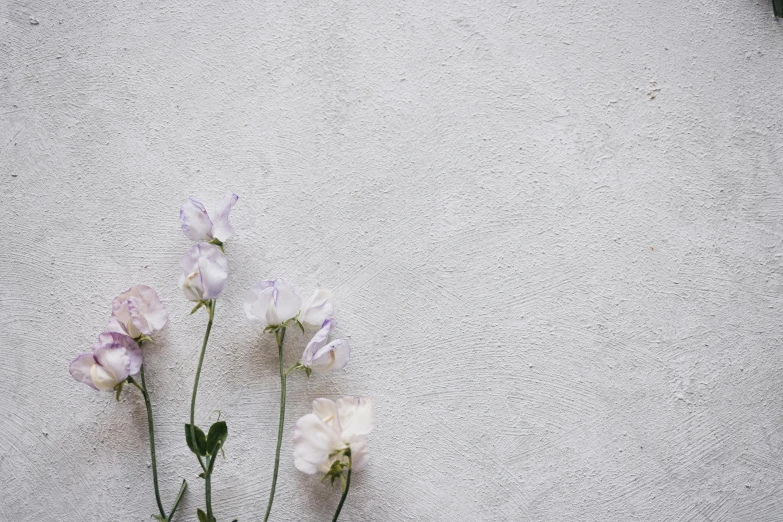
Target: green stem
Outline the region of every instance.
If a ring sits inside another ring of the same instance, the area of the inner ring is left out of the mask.
[[[284,423],[286,395],[286,381],[287,373],[284,369],[283,360],[283,343],[286,329],[284,327],[275,332],[278,347],[279,363],[279,369],[281,381],[281,394],[278,433],[275,460],[272,483],[267,507],[264,519],[264,522],[268,521],[271,511],[278,475],[281,448]]]
[[[345,487],[343,491],[342,496],[334,516],[332,522],[336,522],[337,521],[349,491],[351,477],[352,467],[352,459],[350,449],[346,453],[348,457],[348,469],[346,482]]]
[[[211,329],[213,323],[216,300],[212,299],[207,305],[209,312],[209,318],[201,350],[195,378],[190,411],[190,422],[191,440],[196,441],[194,417],[195,417],[195,409],[198,386],[204,358]],[[199,463],[202,468],[202,470],[206,472],[206,467],[200,454],[196,453]]]
[[[207,513],[207,521],[213,521],[213,515],[211,503],[211,472],[206,474],[205,475],[205,494]],[[211,458],[215,459],[216,455],[214,454]]]
[[[147,414],[150,447],[151,463],[153,476],[154,490],[158,507],[161,517],[166,518],[160,495],[158,480],[155,445],[154,429],[152,407],[149,395],[146,388],[144,372],[143,364],[140,369],[141,386],[133,378],[129,378],[130,382],[140,390],[143,396],[145,402]]]

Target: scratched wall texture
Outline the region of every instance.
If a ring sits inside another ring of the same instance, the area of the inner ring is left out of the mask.
[[[0,214],[4,247],[0,252],[0,516],[3,522],[140,521],[155,511],[143,401],[131,392],[119,401],[74,382],[67,373],[68,360],[91,345],[107,321],[111,297],[135,283],[152,284],[170,309],[170,325],[144,353],[155,410],[164,500],[171,504],[182,476],[192,484],[177,521],[193,521],[204,490],[182,436],[205,315],[188,316],[190,307],[177,288],[178,260],[189,244],[178,228],[178,205],[191,194],[211,203],[229,189],[241,195],[232,217],[237,233],[228,245],[231,280],[219,302],[197,408],[202,425],[216,409],[229,421],[230,437],[214,478],[217,520],[259,521],[271,481],[279,390],[274,344],[246,321],[242,311],[243,292],[255,280],[281,275],[308,294],[318,282],[336,291],[340,334],[351,339],[354,357],[344,372],[291,380],[281,476],[273,521],[330,520],[340,492],[293,469],[291,430],[313,398],[365,393],[375,397],[377,428],[370,438],[372,465],[355,478],[343,521],[783,521],[783,103],[783,25],[773,18],[769,0],[403,1],[380,2],[4,1],[0,3]],[[295,362],[305,340],[291,335],[285,362]]]

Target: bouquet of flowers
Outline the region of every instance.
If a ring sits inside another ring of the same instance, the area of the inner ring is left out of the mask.
[[[204,482],[205,507],[196,511],[199,522],[216,522],[212,507],[211,478],[219,454],[223,453],[228,434],[227,422],[219,419],[204,430],[196,424],[195,414],[198,386],[218,300],[228,281],[228,260],[225,254],[226,242],[234,233],[228,215],[239,197],[229,193],[217,203],[212,214],[196,199],[190,198],[180,208],[180,222],[184,235],[196,243],[181,257],[179,287],[186,298],[194,303],[191,315],[203,309],[208,318],[194,379],[188,422],[184,424],[184,441],[195,456],[200,470],[198,475]],[[263,327],[263,334],[273,335],[277,343],[281,391],[276,451],[268,502],[263,521],[269,520],[275,495],[285,423],[286,384],[289,373],[299,371],[307,375],[345,368],[350,358],[350,345],[346,339],[332,339],[336,309],[332,292],[319,286],[305,303],[293,287],[280,278],[258,281],[248,289],[244,303],[244,312],[249,320]],[[183,480],[178,495],[167,513],[159,491],[153,413],[144,368],[143,344],[154,342],[154,335],[167,325],[169,315],[155,290],[145,285],[135,285],[113,299],[108,324],[90,351],[77,355],[70,364],[70,374],[78,381],[96,390],[113,392],[117,401],[127,384],[139,390],[146,404],[153,485],[158,511],[151,517],[162,522],[171,522],[187,487],[187,481]],[[322,397],[313,401],[313,411],[297,420],[293,433],[294,447],[293,462],[296,468],[307,474],[322,473],[324,479],[340,483],[343,492],[332,521],[337,521],[349,491],[352,472],[362,470],[368,462],[369,454],[365,438],[373,429],[372,402],[369,397],[344,397],[334,401]],[[283,347],[288,327],[313,333],[297,363],[285,369],[283,361]]]

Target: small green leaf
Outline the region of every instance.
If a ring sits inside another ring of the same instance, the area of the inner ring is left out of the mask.
[[[202,456],[206,455],[206,437],[203,431],[199,427],[195,426],[195,437],[196,439],[195,444],[192,438],[191,424],[185,424],[185,432],[187,444],[191,451]]]
[[[204,302],[203,301],[199,301],[195,307],[194,307],[190,313],[190,315],[192,315],[197,311],[203,306],[204,306]]]
[[[203,472],[199,474],[198,477],[204,479],[205,479],[205,475]]]
[[[228,435],[227,425],[225,421],[217,421],[210,427],[206,442],[206,450],[208,454],[214,454],[217,450],[225,441]]]
[[[154,514],[150,517],[160,522],[167,522],[166,518],[163,517],[159,515]]]
[[[122,390],[124,384],[124,380],[123,382],[121,382],[115,386],[116,393],[115,397],[116,401],[119,401]]]
[[[199,521],[200,522],[209,522],[207,516],[205,512],[200,509],[197,509],[197,514]]]
[[[183,479],[181,487],[177,496],[174,504],[169,514],[168,519],[166,522],[170,521],[173,517],[187,488],[187,482]]]

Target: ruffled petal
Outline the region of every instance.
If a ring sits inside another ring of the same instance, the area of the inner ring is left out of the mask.
[[[364,438],[365,437],[357,437],[350,443],[352,462],[352,467],[353,471],[361,471],[366,468],[370,458],[369,449]]]
[[[345,447],[336,431],[325,423],[316,414],[308,414],[298,420],[294,430],[294,463],[298,470],[312,475],[324,464],[328,462],[330,453]]]
[[[100,334],[98,343],[94,349],[94,356],[98,365],[119,382],[139,372],[143,361],[142,352],[138,345],[131,337],[113,332],[105,332]],[[93,371],[93,380],[96,377]],[[96,386],[101,387],[96,381]]]
[[[337,408],[335,402],[325,398],[318,398],[313,401],[312,405],[314,414],[319,417],[322,421],[339,433],[342,431],[340,424]]]
[[[266,311],[273,299],[273,293],[274,281],[260,281],[252,285],[246,293],[244,304],[244,310],[247,316],[250,321],[257,322],[266,325]]]
[[[275,281],[274,305],[277,322],[272,324],[280,324],[296,316],[300,309],[302,303],[301,299],[296,292],[293,287],[280,278]]]
[[[344,397],[337,400],[336,403],[342,428],[342,440],[349,442],[358,436],[363,436],[369,434],[372,430],[374,426],[374,422],[372,412],[372,399],[369,397]]]
[[[335,308],[333,294],[330,290],[324,289],[319,287],[303,306],[300,316],[300,320],[305,327],[312,330],[321,328],[326,320],[330,320],[334,318],[335,314]]]
[[[232,236],[234,231],[229,221],[229,214],[231,209],[238,199],[237,194],[226,194],[217,204],[212,226],[212,236],[222,242],[226,241]]]
[[[181,205],[180,216],[181,227],[186,237],[194,241],[209,241],[213,239],[212,230],[213,225],[203,204],[194,198],[190,198]]]
[[[302,364],[306,367],[312,368],[316,361],[316,353],[326,345],[329,336],[333,327],[333,321],[325,321],[322,328],[316,332],[308,343],[302,355]]]
[[[77,381],[87,385],[96,390],[99,390],[93,383],[91,375],[91,368],[96,363],[92,353],[82,353],[72,360],[69,366],[69,372],[73,378]]]
[[[200,243],[190,248],[182,257],[180,263],[181,270],[179,281],[179,285],[188,300],[195,301],[204,301],[217,298],[223,292],[228,276],[228,263],[227,259],[218,246],[207,243]]]

